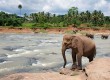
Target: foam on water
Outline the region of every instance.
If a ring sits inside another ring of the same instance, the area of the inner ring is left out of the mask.
[[[6,50],[11,51],[24,47],[22,46],[6,46],[6,47],[2,49]]]
[[[0,64],[3,64],[8,62],[6,61],[2,62]]]
[[[48,63],[44,63],[42,62],[37,60],[37,63],[32,63],[32,66],[39,66],[48,67],[53,65],[57,63],[55,62]]]
[[[28,51],[28,50],[21,48],[23,49],[16,49],[12,51],[19,52],[24,52]],[[35,52],[39,52],[41,50],[36,49],[31,51]]]
[[[18,52],[27,51],[24,49],[16,49],[12,51]]]
[[[16,54],[7,54],[7,57],[10,58],[15,57],[19,57],[25,55],[32,54],[30,53],[36,54],[36,52],[40,52],[41,51],[37,49],[33,50],[27,50],[22,48],[20,49],[16,49],[12,51],[16,52]]]
[[[57,40],[40,40],[41,43],[37,46],[49,46],[53,45],[57,43],[57,45],[59,41]]]
[[[58,43],[58,40],[41,40],[41,42],[48,43]]]
[[[4,68],[0,69],[0,73],[8,71],[11,71],[16,69],[20,67],[12,67],[10,68]]]
[[[17,57],[27,54],[30,54],[32,52],[30,51],[24,51],[26,52],[15,54],[11,54],[13,55],[7,54],[8,56],[7,55],[8,58]]]
[[[4,71],[9,71],[13,69],[6,68],[2,68],[4,69],[0,69],[0,73]]]
[[[13,62],[14,61],[5,61],[1,63],[0,64],[1,65]]]
[[[41,50],[33,50],[33,52],[39,52]]]
[[[0,73],[1,73],[11,72],[15,70],[15,71],[20,69],[27,68],[26,66],[20,66],[22,67],[18,66],[16,67],[4,68],[0,69]],[[4,74],[2,74],[2,75],[3,75]]]
[[[46,46],[51,46],[55,44],[51,43],[46,43],[44,42],[38,45],[39,46],[41,47],[41,46],[45,47]]]

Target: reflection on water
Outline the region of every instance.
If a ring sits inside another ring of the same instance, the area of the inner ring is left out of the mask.
[[[63,63],[63,59],[61,54],[61,50],[62,36],[64,35],[58,34],[0,34],[0,76],[13,73],[20,72],[38,72],[53,71],[57,71],[62,67]],[[106,40],[103,40],[99,37],[101,36],[95,36],[95,38],[94,40],[96,44],[97,48],[97,53],[96,58],[101,57],[110,57],[110,48],[109,43],[110,45],[110,38]],[[66,67],[70,67],[71,65],[72,60],[71,59],[71,50],[67,50],[66,53],[66,55],[68,63]],[[87,64],[88,63],[88,59],[83,57],[83,65]]]

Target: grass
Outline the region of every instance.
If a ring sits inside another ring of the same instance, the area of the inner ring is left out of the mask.
[[[49,28],[64,28],[62,24],[61,23],[57,24],[51,23],[36,23],[30,22],[26,22],[22,24],[22,27],[29,28],[44,28],[42,29]]]
[[[24,23],[23,22],[22,27],[27,28],[32,28],[35,23]]]
[[[70,34],[76,34],[72,31],[69,30],[65,31],[65,33]]]
[[[47,31],[43,29],[42,28],[39,32],[43,33],[47,33]]]

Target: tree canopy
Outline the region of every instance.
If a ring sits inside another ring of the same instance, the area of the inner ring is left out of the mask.
[[[78,26],[82,25],[80,24],[84,24],[88,25],[85,27],[108,27],[109,29],[110,25],[110,16],[104,16],[104,15],[101,10],[97,11],[99,10],[95,10],[91,12],[89,10],[81,12],[79,12],[77,7],[71,7],[66,14],[62,15],[51,14],[50,12],[46,12],[42,11],[43,12],[32,13],[29,15],[28,16],[25,12],[24,17],[17,16],[16,14],[8,14],[4,12],[0,12],[0,26],[22,26],[22,24],[32,23],[31,27],[41,27],[43,28],[48,27],[67,27],[69,25],[74,24]],[[18,5],[18,8],[21,9],[22,7],[22,5]]]

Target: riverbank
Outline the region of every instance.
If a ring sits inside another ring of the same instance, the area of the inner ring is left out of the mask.
[[[83,28],[76,28],[69,26],[71,27],[61,28],[46,28],[48,29],[36,28],[32,29],[28,28],[0,28],[0,33],[46,33],[53,34],[51,33],[57,34],[61,34],[70,33],[74,33],[74,31],[81,33],[86,33],[99,34],[104,34],[102,33],[110,34],[110,30],[104,29],[100,29],[96,30],[98,29]]]

